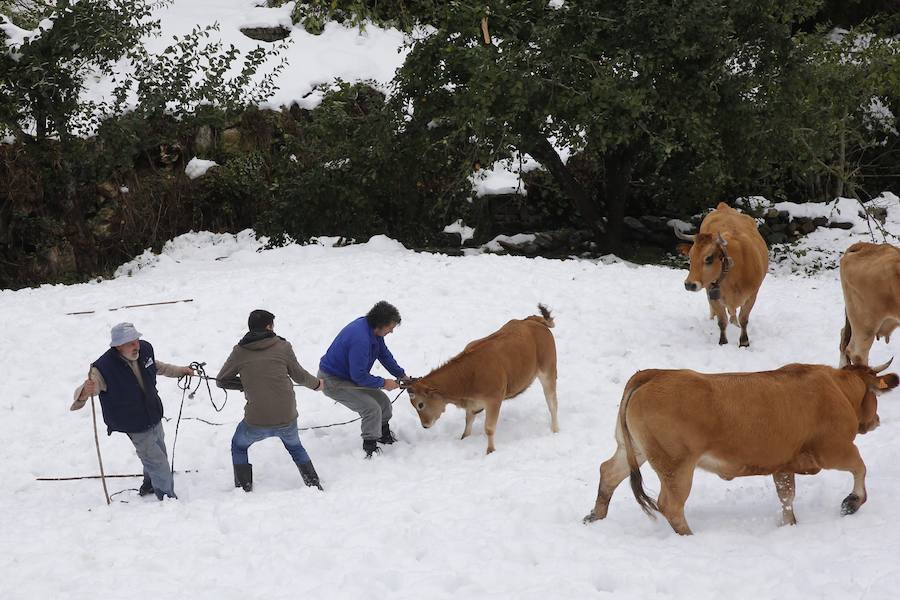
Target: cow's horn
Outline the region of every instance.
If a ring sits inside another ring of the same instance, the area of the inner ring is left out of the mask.
[[[673,231],[676,237],[681,240],[688,241],[693,243],[695,241],[696,235],[685,234],[677,225],[673,225]]]
[[[722,233],[718,233],[717,236],[717,244],[724,247],[728,244],[727,240],[725,240],[721,234]]]
[[[876,373],[879,373],[887,369],[891,364],[893,360],[893,357],[886,362],[880,365],[873,367],[872,366],[872,370]]]

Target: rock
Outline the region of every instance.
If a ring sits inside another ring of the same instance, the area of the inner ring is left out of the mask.
[[[630,216],[626,216],[623,220],[624,225],[626,226],[639,236],[640,238],[646,237],[650,234],[650,230],[639,220],[635,218]]]
[[[800,229],[799,229],[802,234],[807,235],[811,233],[817,229],[817,225],[811,220],[809,220],[801,225]]]
[[[830,222],[826,227],[848,230],[853,227],[853,223],[835,222]]]
[[[815,226],[816,227],[823,227],[827,225],[828,223],[828,218],[823,216],[819,216],[821,217],[815,217],[812,221],[812,222]]]
[[[242,138],[240,130],[236,128],[230,128],[222,131],[221,141],[222,147],[224,151],[235,154],[239,152]]]
[[[873,206],[868,208],[869,215],[884,225],[887,215],[887,207],[879,206]],[[860,215],[864,217],[866,215]]]
[[[447,232],[441,232],[436,235],[436,240],[440,246],[453,247],[462,247],[462,235],[458,232],[449,233]]]
[[[290,36],[291,30],[281,25],[269,27],[248,27],[240,29],[241,33],[250,38],[255,40],[267,42],[275,42],[285,39]]]
[[[770,245],[779,244],[787,242],[788,238],[784,233],[778,232],[773,232],[767,239]]]
[[[114,199],[118,197],[120,192],[119,186],[111,182],[108,181],[97,184],[96,189],[100,196],[106,199]]]
[[[661,217],[650,215],[645,215],[640,217],[641,223],[647,228],[652,231],[667,234],[671,233],[671,229],[668,224],[669,218]]]
[[[208,125],[202,125],[197,132],[194,142],[196,153],[203,154],[207,153],[213,146],[214,141],[212,128]]]

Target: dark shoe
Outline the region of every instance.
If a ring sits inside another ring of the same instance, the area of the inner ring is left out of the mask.
[[[253,484],[252,468],[252,464],[234,464],[234,479],[235,487],[239,487],[243,488],[245,492],[251,492]]]
[[[149,476],[144,475],[143,481],[140,487],[139,492],[139,496],[143,497],[144,496],[154,493],[154,489],[151,482]]]
[[[305,485],[309,487],[316,487],[321,491],[325,491],[321,485],[317,474],[312,462],[311,461],[306,463],[297,465]]]
[[[372,439],[373,440],[363,440],[363,449],[366,453],[365,459],[371,459],[374,454],[381,452],[380,448],[378,448],[376,440]]]
[[[381,437],[377,441],[378,443],[385,444],[394,444],[397,440],[394,436],[389,427],[389,422],[384,422],[386,423],[382,423],[382,433]]]

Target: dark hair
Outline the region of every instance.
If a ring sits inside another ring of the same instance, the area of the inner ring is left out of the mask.
[[[274,322],[275,315],[263,309],[256,309],[249,314],[248,321],[248,327],[249,331],[264,331],[268,326],[273,324]]]
[[[375,329],[389,325],[392,323],[401,324],[401,318],[398,309],[389,303],[382,300],[375,304],[366,316],[369,326]]]

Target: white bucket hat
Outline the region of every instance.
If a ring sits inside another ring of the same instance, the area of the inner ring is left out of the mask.
[[[116,347],[138,339],[143,335],[139,332],[138,332],[132,323],[124,322],[112,326],[111,335],[110,347]]]

